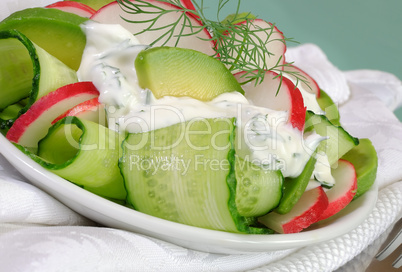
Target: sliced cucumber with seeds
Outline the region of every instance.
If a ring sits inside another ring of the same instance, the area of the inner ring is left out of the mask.
[[[120,166],[128,193],[128,200],[136,210],[161,218],[189,225],[210,229],[241,233],[267,233],[272,231],[267,229],[249,226],[254,222],[253,218],[244,217],[239,214],[235,203],[236,189],[236,180],[234,166],[235,160],[234,145],[234,120],[225,118],[220,119],[203,119],[179,124],[149,132],[134,134],[129,134],[123,143],[123,156]]]
[[[235,170],[237,182],[236,193],[236,204],[239,212],[242,216],[253,217],[261,216],[269,212],[277,206],[282,196],[282,189],[283,177],[280,170],[268,170],[263,168],[263,166],[256,165],[249,161],[244,160],[236,156]]]

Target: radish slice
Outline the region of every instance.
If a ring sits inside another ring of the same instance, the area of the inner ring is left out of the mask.
[[[268,108],[279,111],[289,111],[289,118],[288,122],[295,128],[301,131],[303,131],[305,120],[306,109],[304,103],[302,95],[300,92],[289,79],[282,77],[282,81],[278,74],[272,71],[267,71],[265,75],[264,80],[261,84],[257,85],[252,82],[242,85],[246,98],[250,100],[254,105]],[[243,82],[247,79],[244,78],[245,72],[241,72],[234,75],[239,82]]]
[[[265,46],[270,55],[264,55],[266,67],[266,70],[271,69],[274,67],[277,67],[277,69],[282,69],[285,59],[286,45],[284,36],[282,32],[275,26],[270,23],[265,21],[261,19],[256,19],[248,22],[249,30],[257,37],[253,37],[256,44],[265,43]],[[246,59],[251,58],[243,54],[242,59]],[[240,37],[234,37],[240,41],[244,38]],[[239,25],[248,23],[244,21],[239,23]],[[254,48],[247,48],[248,52]],[[268,31],[261,31],[261,29],[265,29]],[[268,37],[267,33],[270,33]],[[232,56],[235,58],[238,56]]]
[[[96,11],[90,7],[82,3],[77,2],[73,1],[60,1],[46,6],[46,8],[53,8],[72,13],[78,15],[82,17],[90,18]]]
[[[304,192],[300,199],[289,213],[285,214],[280,214],[273,212],[259,218],[259,222],[274,230],[279,233],[285,234],[290,233],[296,233],[308,227],[312,224],[318,221],[322,212],[327,208],[328,204],[328,199],[322,187],[317,187],[313,189],[305,192]]]
[[[74,116],[97,123],[102,125],[106,125],[106,114],[104,109],[104,105],[100,103],[98,97],[95,97],[95,98],[85,101],[75,106],[58,117],[54,120],[53,120],[52,124],[53,124],[65,117],[70,116]]]
[[[70,84],[60,88],[42,97],[31,106],[28,111],[19,117],[14,123],[6,135],[6,138],[11,141],[36,151],[38,141],[45,136],[53,120],[65,111],[82,102],[99,96],[99,92],[91,82],[77,82],[79,83]]]
[[[342,159],[339,159],[337,168],[332,170],[332,174],[335,180],[335,185],[330,189],[326,191],[329,202],[327,209],[321,214],[320,220],[323,220],[337,213],[349,204],[352,200],[356,193],[357,189],[357,181],[355,169],[352,163]]]
[[[196,9],[194,5],[191,0],[180,0],[180,1],[183,6],[184,7],[188,9],[193,10],[195,11]]]
[[[299,83],[301,88],[306,91],[315,94],[317,98],[320,96],[320,89],[317,83],[311,76],[301,69],[294,65],[289,63],[287,63],[284,68],[285,73],[283,73],[284,76],[292,80],[292,81],[295,85],[297,80],[295,75],[293,74],[298,74],[300,78],[301,76],[306,82],[306,83],[299,81],[297,86],[299,87]]]
[[[185,28],[182,34],[180,29],[175,30],[170,40],[166,42],[167,37],[161,37],[168,29],[146,31],[140,34],[135,34],[142,31],[150,26],[150,22],[142,23],[130,23],[124,20],[124,19],[144,22],[152,19],[156,16],[151,13],[146,13],[131,15],[123,10],[120,6],[117,2],[113,2],[98,10],[91,18],[93,20],[101,23],[114,24],[119,24],[121,25],[132,33],[136,35],[136,38],[143,44],[149,45],[154,41],[160,38],[162,39],[154,44],[157,46],[165,45],[166,46],[175,46],[177,34],[181,36],[177,47],[193,49],[204,53],[208,55],[215,55],[214,44],[211,40],[211,36],[206,29],[195,35],[182,36],[191,32],[189,27]],[[194,31],[197,31],[197,26],[202,26],[199,20],[198,20],[190,13],[186,13],[188,21],[184,22],[183,18],[179,19],[183,14],[183,10],[178,7],[165,3],[153,0],[148,0],[148,2],[165,10],[174,10],[160,17],[152,28],[156,29],[176,22],[180,19],[181,20],[178,26],[191,24],[196,27]],[[150,12],[155,11],[155,9],[147,7],[142,9]],[[128,2],[136,2],[132,0]]]

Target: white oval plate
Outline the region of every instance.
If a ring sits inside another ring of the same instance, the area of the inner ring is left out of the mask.
[[[375,185],[369,192],[354,201],[334,217],[319,223],[300,233],[290,234],[256,235],[230,233],[199,228],[168,221],[141,213],[107,200],[89,192],[48,171],[32,160],[19,150],[2,135],[0,135],[1,153],[17,170],[35,185],[48,193],[70,208],[92,220],[106,226],[130,231],[143,234],[182,246],[191,249],[214,253],[235,254],[281,250],[306,246],[332,239],[348,232],[356,227],[366,218],[373,208],[376,202],[378,189]]]

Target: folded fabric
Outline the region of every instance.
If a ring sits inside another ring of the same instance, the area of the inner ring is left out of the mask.
[[[293,48],[289,48],[285,55],[285,60],[288,62],[294,62],[295,65],[306,72],[316,80],[321,89],[325,90],[336,103],[344,103],[350,96],[350,90],[344,74],[328,60],[324,52],[315,44],[304,44]]]
[[[374,70],[357,70],[353,71],[348,71],[344,73],[347,80],[350,84],[358,85],[363,88],[367,91],[369,91],[375,95],[392,111],[402,106],[402,83],[395,75],[385,72]]]

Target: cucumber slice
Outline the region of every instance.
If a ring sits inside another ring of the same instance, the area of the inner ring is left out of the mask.
[[[20,32],[15,30],[0,31],[0,66],[0,110],[4,111],[8,107],[21,101],[25,101],[25,106],[14,116],[7,115],[7,119],[2,119],[2,123],[7,122],[11,122],[28,109],[36,100],[50,92],[55,90],[60,87],[78,81],[75,71],[66,66],[60,61],[33,43],[24,35]],[[21,100],[28,97],[30,100]]]
[[[239,215],[235,204],[236,182],[234,167],[234,119],[202,119],[194,120],[149,132],[134,134],[129,134],[123,143],[123,155],[120,166],[128,193],[128,202],[137,210],[164,219],[194,226],[210,229],[239,233],[268,233],[268,229],[253,228],[249,225],[253,220]]]
[[[359,143],[359,139],[352,136],[340,126],[336,126],[331,123],[325,115],[317,115],[310,111],[306,111],[306,117],[305,130],[307,131],[313,129],[320,135],[328,137],[328,139],[323,142],[325,144],[320,144],[318,152],[323,152],[327,155],[329,164],[332,166],[346,153]]]
[[[328,119],[333,125],[340,126],[340,116],[337,105],[335,104],[331,98],[325,91],[321,90],[320,91],[320,95],[317,99],[317,101],[320,107],[325,113],[325,114]]]
[[[0,112],[0,131],[3,135],[7,135],[6,134],[12,125],[15,118],[23,108],[23,106],[18,103],[9,106]]]
[[[40,78],[38,92],[36,95],[32,93],[30,96],[30,104],[31,104],[47,94],[61,87],[69,84],[78,82],[78,78],[76,72],[57,59],[41,48],[39,46],[35,45],[37,55],[39,60],[40,66]]]
[[[38,145],[38,155],[28,152],[25,148],[23,151],[45,168],[54,173],[96,194],[110,199],[125,200],[126,194],[123,181],[118,164],[119,159],[121,155],[121,149],[120,144],[123,138],[120,134],[96,123],[71,116],[63,119],[58,122],[51,127],[46,137],[41,140]]]
[[[56,9],[46,8],[28,8],[14,13],[9,16],[0,23],[0,30],[10,30],[14,29],[19,31],[29,38],[33,42],[61,61],[73,70],[78,70],[86,43],[86,37],[80,26],[83,23],[89,19],[74,14]]]
[[[294,206],[299,200],[305,191],[310,180],[316,163],[316,159],[313,155],[307,163],[304,168],[302,172],[298,177],[294,178],[286,178],[283,185],[283,196],[278,206],[274,211],[280,214],[285,214],[291,211]]]
[[[354,198],[357,198],[369,190],[374,183],[377,175],[378,160],[377,153],[374,147],[369,139],[365,138],[359,140],[359,144],[344,155],[342,158],[352,163],[355,168],[356,173],[357,177],[357,191]]]
[[[240,215],[248,217],[254,217],[261,216],[269,212],[274,208],[278,206],[282,196],[282,189],[283,177],[281,171],[266,170],[261,167],[250,162],[242,159],[236,155],[235,164],[235,170],[237,182],[236,193],[236,205]]]

